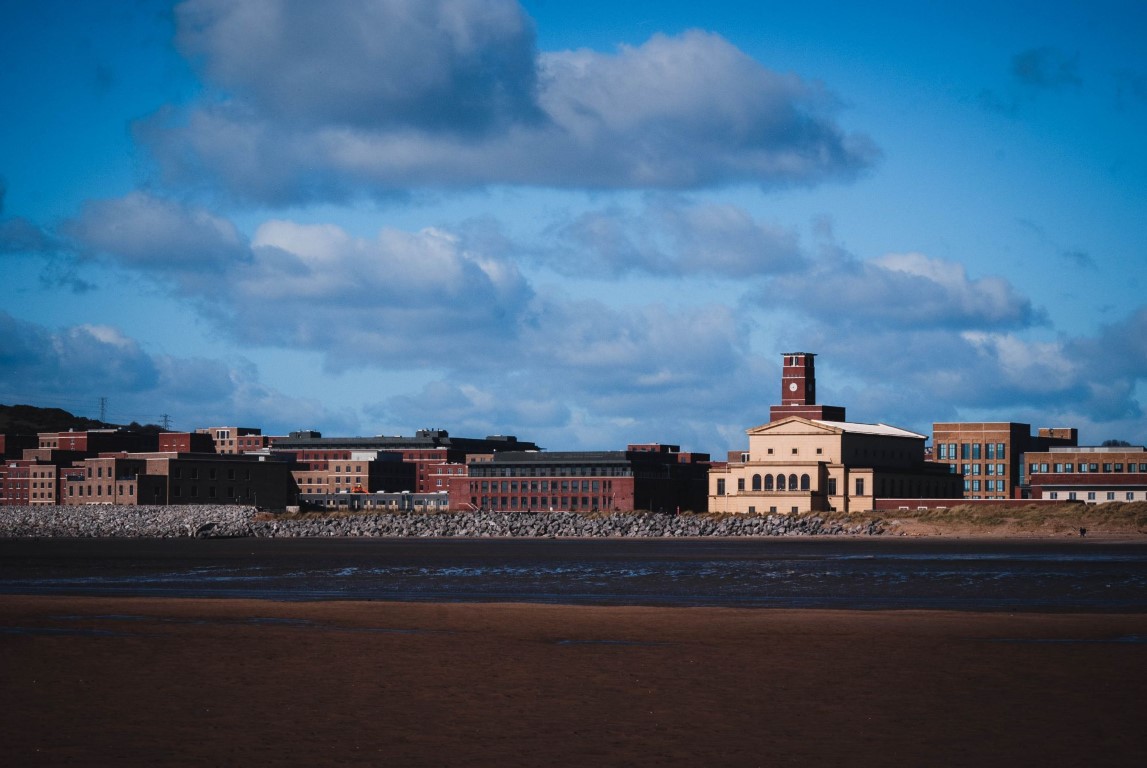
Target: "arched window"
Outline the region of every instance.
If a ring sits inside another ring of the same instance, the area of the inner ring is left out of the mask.
[[[800,481],[800,490],[805,491],[810,490],[810,476],[807,474],[802,474]]]
[[[776,485],[778,491],[782,491],[786,490],[785,480],[785,476],[782,474],[777,474]]]
[[[765,484],[765,491],[772,491],[774,488],[774,483],[772,475],[766,475],[764,480]]]
[[[796,490],[798,487],[798,480],[796,474],[790,474],[788,481],[790,491],[791,490]]]
[[[752,478],[751,485],[751,489],[754,491],[760,491],[762,488],[762,482],[761,475],[755,473]]]

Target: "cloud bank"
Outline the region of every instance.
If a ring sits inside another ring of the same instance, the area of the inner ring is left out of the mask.
[[[531,23],[516,2],[467,0],[383,0],[315,6],[311,3],[267,0],[237,4],[224,0],[191,0],[177,9],[178,41],[205,81],[206,95],[186,108],[164,110],[136,127],[168,182],[221,188],[239,198],[275,204],[399,192],[418,187],[461,187],[501,184],[604,189],[646,188],[683,189],[734,183],[779,186],[852,178],[871,166],[879,154],[869,138],[847,132],[833,119],[839,105],[821,86],[765,68],[718,35],[694,30],[675,36],[655,35],[642,45],[606,53],[584,50],[538,53]]]

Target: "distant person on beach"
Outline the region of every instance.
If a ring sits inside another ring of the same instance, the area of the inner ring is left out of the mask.
[[[1080,527],[1079,529],[1079,533],[1080,537],[1085,537],[1088,530],[1084,527]]]

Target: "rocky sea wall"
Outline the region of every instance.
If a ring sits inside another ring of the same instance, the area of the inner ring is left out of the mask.
[[[584,515],[570,512],[535,513],[489,512],[422,514],[380,514],[302,518],[279,517],[267,519],[253,508],[233,505],[145,506],[81,505],[75,506],[0,507],[0,537],[134,537],[138,538],[327,537],[702,537],[862,535],[881,535],[885,527],[877,520],[848,525],[814,516],[747,516],[673,515],[650,513],[623,513]]]

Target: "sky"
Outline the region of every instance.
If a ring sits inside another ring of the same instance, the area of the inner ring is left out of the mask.
[[[92,0],[7,3],[0,17],[0,400],[188,430],[215,425],[259,426],[266,435],[313,428],[327,435],[397,435],[434,427],[462,436],[513,434],[552,450],[606,450],[653,441],[720,456],[742,447],[779,397],[782,352],[816,353],[819,401],[847,407],[850,421],[886,423],[930,435],[933,421],[1013,421],[1079,428],[1081,445],[1117,439],[1147,444],[1147,251],[1142,234],[1147,212],[1147,4],[1140,2],[835,3],[500,0]]]

